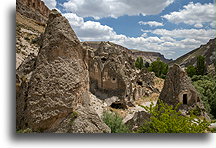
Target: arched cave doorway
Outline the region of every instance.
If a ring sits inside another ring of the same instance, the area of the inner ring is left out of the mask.
[[[183,94],[183,104],[187,104],[188,102],[187,94]]]

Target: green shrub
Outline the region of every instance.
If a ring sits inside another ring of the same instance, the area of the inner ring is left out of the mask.
[[[193,84],[197,91],[200,93],[201,99],[203,102],[209,114],[210,113],[215,119],[216,117],[216,99],[215,94],[216,90],[215,83],[215,78],[206,75],[204,76],[196,76],[196,75],[192,77]]]
[[[29,128],[25,129],[23,129],[17,130],[17,133],[32,133],[32,130]]]
[[[209,123],[206,121],[205,120],[203,121],[199,119],[195,116],[191,117],[184,116],[178,111],[177,110],[178,106],[174,107],[166,104],[161,101],[154,107],[153,108],[153,104],[149,107],[144,107],[151,115],[150,120],[145,122],[136,132],[141,133],[203,133],[207,130],[210,123]]]
[[[196,68],[192,65],[191,65],[187,67],[186,70],[187,73],[189,77],[194,77],[192,76],[196,75]]]
[[[198,56],[197,59],[196,73],[198,75],[204,75],[206,72],[205,58],[206,57],[200,56]]]
[[[144,64],[143,59],[142,57],[138,57],[135,62],[135,67],[141,70],[142,69],[144,68]]]
[[[189,65],[186,69],[186,71],[189,77],[193,77],[195,75],[200,75],[202,76],[206,74],[207,70],[205,63],[205,57],[201,56],[198,56],[197,59],[196,63],[196,67],[191,65]]]
[[[122,120],[124,119],[120,117],[117,113],[109,112],[105,112],[104,111],[103,116],[102,118],[105,123],[109,128],[110,126],[111,132],[112,133],[129,133],[129,131],[128,127],[124,124]]]
[[[70,124],[72,125],[73,124],[75,119],[78,117],[78,113],[74,111],[70,114]]]
[[[156,76],[161,78],[165,78],[166,75],[168,71],[168,65],[160,60],[161,59],[157,59],[157,60],[151,63],[149,68],[148,69],[149,71],[154,72]]]

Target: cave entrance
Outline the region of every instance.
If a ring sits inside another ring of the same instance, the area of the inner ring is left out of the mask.
[[[127,109],[127,107],[124,103],[120,102],[115,102],[111,104],[110,107],[117,109]]]
[[[137,84],[141,86],[144,84],[140,81],[137,81]]]
[[[183,94],[183,104],[187,104],[188,102],[187,94]]]

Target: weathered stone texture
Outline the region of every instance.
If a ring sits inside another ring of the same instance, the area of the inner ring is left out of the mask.
[[[210,119],[207,114],[202,101],[199,96],[199,95],[196,90],[192,84],[191,80],[187,75],[187,74],[179,65],[175,64],[171,67],[166,77],[164,84],[164,86],[160,94],[159,99],[160,99],[164,102],[170,105],[174,105],[175,107],[178,103],[182,103],[181,104],[179,107],[183,114],[189,114],[189,111],[193,109],[197,109],[197,107],[200,111],[200,115],[204,117],[208,120]]]
[[[119,45],[109,42],[84,42],[83,45],[89,51],[88,55],[89,55],[88,61],[89,65],[90,87],[90,91],[100,99],[109,99],[113,97],[118,97],[117,103],[128,104],[144,96],[147,96],[154,92],[158,92],[158,90],[153,87],[154,83],[154,79],[155,77],[153,73],[149,73],[145,70],[141,71],[135,69],[134,65],[134,61],[130,55],[131,51]]]
[[[84,50],[81,46],[79,41],[74,32],[71,28],[67,20],[63,17],[57,11],[53,11],[50,15],[47,27],[45,32],[43,36],[43,42],[42,47],[39,52],[36,63],[36,68],[32,75],[31,82],[30,80],[28,95],[27,99],[26,120],[27,125],[35,130],[38,129],[45,130],[50,128],[54,128],[53,126],[58,124],[60,120],[62,120],[71,113],[78,104],[82,104],[84,99],[83,98],[84,94],[88,92],[88,73],[86,65],[82,59],[84,58]]]
[[[71,114],[60,124],[58,130],[57,129],[56,133],[110,133],[111,131],[109,127],[104,123],[102,121],[93,109],[89,107],[78,106],[78,108],[75,112]]]
[[[19,129],[23,127],[24,125],[24,114],[26,106],[26,98],[28,94],[29,81],[30,81],[32,73],[34,70],[35,69],[36,57],[34,54],[30,54],[27,58],[19,67],[16,72],[16,128]]]
[[[183,95],[185,95],[186,100],[185,105],[191,106],[191,105],[195,104],[200,101],[198,94],[195,89],[191,82],[190,78],[187,76],[186,72],[177,65],[176,64],[172,67],[171,67],[166,77],[165,83],[159,98],[165,102],[165,103],[173,105],[177,105],[179,103],[183,103]],[[187,94],[187,99],[186,97]]]
[[[49,8],[45,5],[43,1],[39,0],[16,0],[16,11],[20,13],[28,18],[30,18],[34,20],[38,21],[38,23],[46,24],[46,22],[48,19],[48,17],[50,12]]]

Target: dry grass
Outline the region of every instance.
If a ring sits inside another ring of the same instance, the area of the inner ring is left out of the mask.
[[[138,105],[146,102],[150,102],[157,101],[159,96],[159,94],[158,93],[155,93],[151,94],[151,95],[147,97],[148,96],[144,97],[143,97],[135,101],[135,104],[139,104]]]
[[[109,110],[112,111],[118,114],[120,117],[125,118],[127,115],[127,110],[119,109],[117,109],[109,107],[108,111]]]

